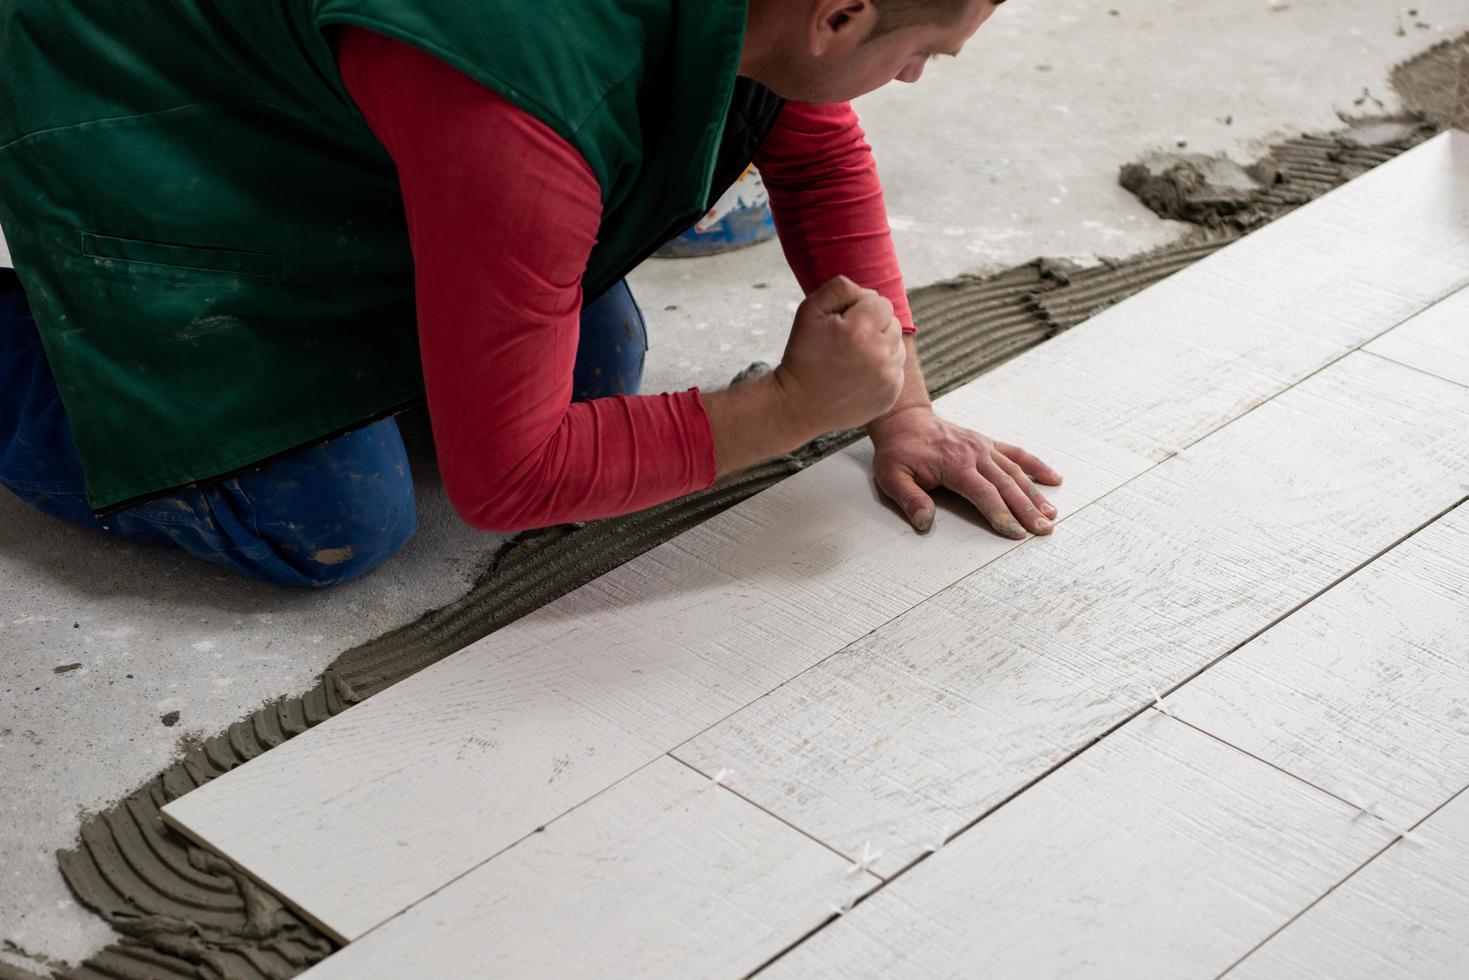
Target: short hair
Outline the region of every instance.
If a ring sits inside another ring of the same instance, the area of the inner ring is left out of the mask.
[[[873,0],[880,16],[872,37],[877,37],[897,29],[920,24],[944,23],[956,19],[971,0]],[[995,6],[1005,0],[988,0]]]

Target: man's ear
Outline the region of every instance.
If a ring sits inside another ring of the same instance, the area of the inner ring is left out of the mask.
[[[809,23],[809,46],[811,55],[818,57],[827,54],[846,53],[855,49],[870,36],[876,26],[879,14],[873,0],[814,0]]]

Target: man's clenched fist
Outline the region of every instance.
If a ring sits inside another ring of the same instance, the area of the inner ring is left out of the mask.
[[[837,276],[812,293],[799,307],[781,362],[774,372],[787,397],[789,411],[819,433],[861,426],[892,408],[903,388],[905,355],[901,329],[890,302],[873,290],[861,288],[845,276]]]

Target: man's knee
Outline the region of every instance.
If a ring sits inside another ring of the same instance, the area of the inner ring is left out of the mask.
[[[244,576],[282,586],[317,588],[349,581],[388,561],[406,545],[416,532],[416,503],[407,456],[393,420],[386,420],[284,458],[250,473],[138,505],[108,521],[110,533],[140,539],[147,529],[180,549]]]
[[[253,530],[284,567],[275,572],[280,583],[322,587],[355,579],[395,556],[416,533],[416,502],[407,455],[395,422],[388,419],[348,434],[240,478],[232,490],[247,500]]]
[[[306,550],[295,544],[289,554],[283,551],[278,552],[303,578],[302,584],[312,588],[326,587],[355,579],[380,566],[399,553],[416,534],[416,514],[412,493],[396,500],[394,506],[382,513],[383,520],[373,527],[357,526],[352,534],[339,535],[327,533]]]

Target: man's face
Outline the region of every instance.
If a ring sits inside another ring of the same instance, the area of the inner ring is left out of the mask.
[[[874,39],[869,39],[880,15],[871,0],[817,0],[804,20],[792,20],[782,38],[780,54],[758,80],[782,97],[802,102],[823,103],[849,101],[895,80],[911,83],[919,80],[930,58],[955,54],[997,8],[990,0],[971,0],[958,17],[949,23],[917,24],[893,30]]]

